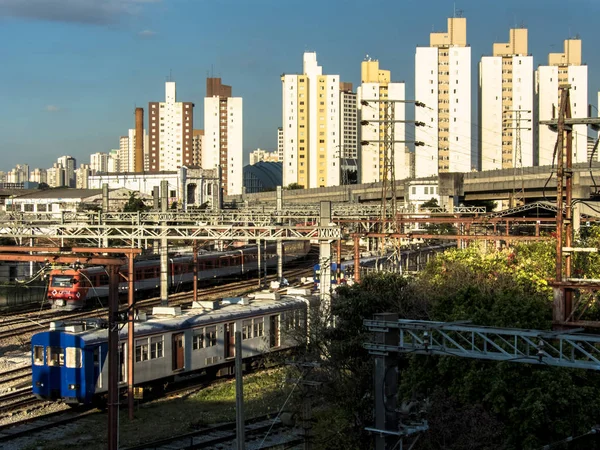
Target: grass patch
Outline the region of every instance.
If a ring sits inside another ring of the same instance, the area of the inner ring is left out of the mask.
[[[181,398],[158,401],[142,405],[136,409],[134,421],[129,421],[127,409],[120,412],[120,447],[136,445],[188,432],[207,426],[235,420],[235,379],[216,383],[212,386]],[[285,368],[276,368],[244,376],[244,413],[246,418],[271,413],[275,416],[283,405],[293,385],[285,382]],[[81,422],[76,431],[66,433],[58,440],[55,436],[52,441],[39,441],[27,448],[44,450],[73,449],[84,448],[88,450],[105,449],[107,437],[107,414],[100,414]]]

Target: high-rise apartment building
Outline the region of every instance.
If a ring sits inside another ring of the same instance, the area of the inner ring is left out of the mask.
[[[534,145],[533,140],[533,112],[534,108],[533,67],[533,57],[528,54],[528,33],[526,28],[510,29],[509,43],[493,43],[493,56],[483,56],[479,65],[479,163],[479,169],[486,170],[533,166]]]
[[[113,149],[109,152],[107,162],[107,172],[110,173],[116,173],[121,172],[120,167],[120,159],[119,155],[120,153],[120,149]]]
[[[76,187],[76,178],[75,174],[76,164],[76,158],[66,155],[58,158],[57,161],[63,168],[65,172],[64,185],[70,187]]]
[[[279,162],[278,152],[275,151],[271,152],[259,148],[250,153],[249,158],[249,165],[253,165],[259,162]]]
[[[119,140],[119,148],[116,157],[119,161],[118,166],[118,172],[129,172],[129,156],[128,158],[129,150],[129,136],[121,136]]]
[[[43,183],[47,183],[47,173],[46,169],[37,168],[30,172],[29,181],[32,182]]]
[[[205,136],[204,135],[204,130],[193,129],[193,153],[192,162],[194,166],[201,167],[202,163],[202,149],[204,145]]]
[[[277,146],[278,160],[279,162],[283,162],[284,149],[284,144],[283,127],[278,127],[277,130]]]
[[[394,179],[403,179],[408,177],[409,171],[405,163],[405,122],[405,89],[405,85],[401,82],[391,82],[391,74],[389,70],[380,69],[378,61],[369,59],[361,62],[361,84],[358,94],[358,102],[360,110],[361,132],[361,146],[360,183],[378,182],[392,179],[392,166]],[[388,139],[396,142],[390,144],[393,148],[393,163],[391,151],[386,150],[386,133]]]
[[[76,184],[76,188],[81,189],[89,189],[89,177],[93,174],[90,165],[86,164],[81,164],[78,169],[75,170]]]
[[[356,182],[358,177],[357,171],[358,163],[358,122],[357,95],[353,90],[352,83],[344,82],[340,82],[340,146],[341,184],[350,184],[351,181]],[[353,177],[349,176],[354,173]]]
[[[582,64],[582,43],[580,39],[570,39],[564,41],[564,53],[549,53],[548,66],[539,66],[536,72],[536,94],[538,98],[538,107],[539,121],[548,120],[558,116],[560,105],[559,89],[561,85],[570,84],[571,116],[575,118],[587,117],[588,73],[587,66]],[[538,132],[538,165],[552,165],[555,145],[557,141],[557,132],[544,125],[540,125]],[[585,162],[587,158],[587,125],[573,125],[573,163]]]
[[[99,152],[90,155],[90,169],[95,173],[104,173],[108,172],[108,163],[109,155],[106,153]]]
[[[467,45],[466,18],[457,17],[448,19],[448,31],[431,33],[429,47],[417,47],[415,62],[415,100],[424,103],[425,107],[415,107],[415,120],[426,124],[415,128],[415,140],[425,144],[415,148],[415,167],[416,177],[422,177],[436,175],[442,172],[466,172],[471,170],[471,48]]]
[[[317,65],[317,56],[315,52],[305,52],[303,58],[303,71],[301,75],[282,75],[282,89],[283,157],[283,186],[296,183],[306,188],[340,185],[340,153],[339,148],[341,144],[340,129],[340,81],[338,75],[323,75],[321,66]]]
[[[149,156],[148,169],[151,172],[170,170],[175,170],[181,166],[193,164],[193,112],[194,104],[190,102],[177,102],[176,97],[176,83],[170,81],[165,84],[165,102],[149,102],[149,135],[147,152]]]
[[[206,96],[204,100],[204,128],[205,138],[202,153],[202,167],[208,169],[221,168],[221,182],[224,195],[238,195],[242,193],[243,181],[243,102],[241,97],[232,97],[231,86],[223,85],[220,78],[207,78]]]

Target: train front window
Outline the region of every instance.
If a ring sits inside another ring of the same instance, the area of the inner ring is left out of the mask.
[[[39,366],[45,365],[44,364],[44,347],[42,346],[34,346],[34,365]]]
[[[66,347],[66,364],[67,368],[81,368],[82,366],[81,349],[73,347]]]
[[[65,357],[63,348],[57,347],[48,347],[48,366],[64,366],[65,362]]]
[[[55,275],[52,277],[52,281],[51,286],[54,287],[71,287],[72,285],[72,276],[62,275]]]

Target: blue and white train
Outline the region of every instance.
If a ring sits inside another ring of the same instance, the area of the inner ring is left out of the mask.
[[[299,336],[305,336],[309,297],[271,294],[271,299],[252,299],[244,298],[226,299],[215,305],[214,309],[194,308],[183,312],[176,308],[167,308],[168,314],[155,314],[146,320],[135,322],[135,341],[134,370],[136,386],[142,386],[159,380],[164,381],[183,375],[205,372],[210,373],[234,365],[235,331],[242,331],[244,360],[251,360],[267,353],[288,349],[298,344]],[[106,395],[108,386],[108,332],[105,320],[93,320],[63,323],[55,322],[49,331],[39,333],[32,336],[32,394],[41,399],[77,404],[89,404]],[[127,383],[127,327],[122,327],[119,336],[119,382],[123,388]]]

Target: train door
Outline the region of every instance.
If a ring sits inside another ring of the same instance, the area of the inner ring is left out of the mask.
[[[270,315],[270,347],[276,347],[280,346],[279,325],[279,315]]]
[[[224,327],[225,331],[224,336],[224,352],[225,358],[231,358],[235,357],[235,322],[226,323]]]
[[[93,378],[96,382],[97,388],[102,388],[101,365],[100,363],[101,359],[101,346],[96,346],[93,351],[93,365],[94,369],[93,374]]]
[[[184,370],[184,347],[183,345],[184,333],[174,333],[172,336],[172,371]]]
[[[127,369],[126,365],[125,348],[125,344],[123,343],[124,344],[119,344],[119,383],[127,381],[126,380],[126,373]]]

